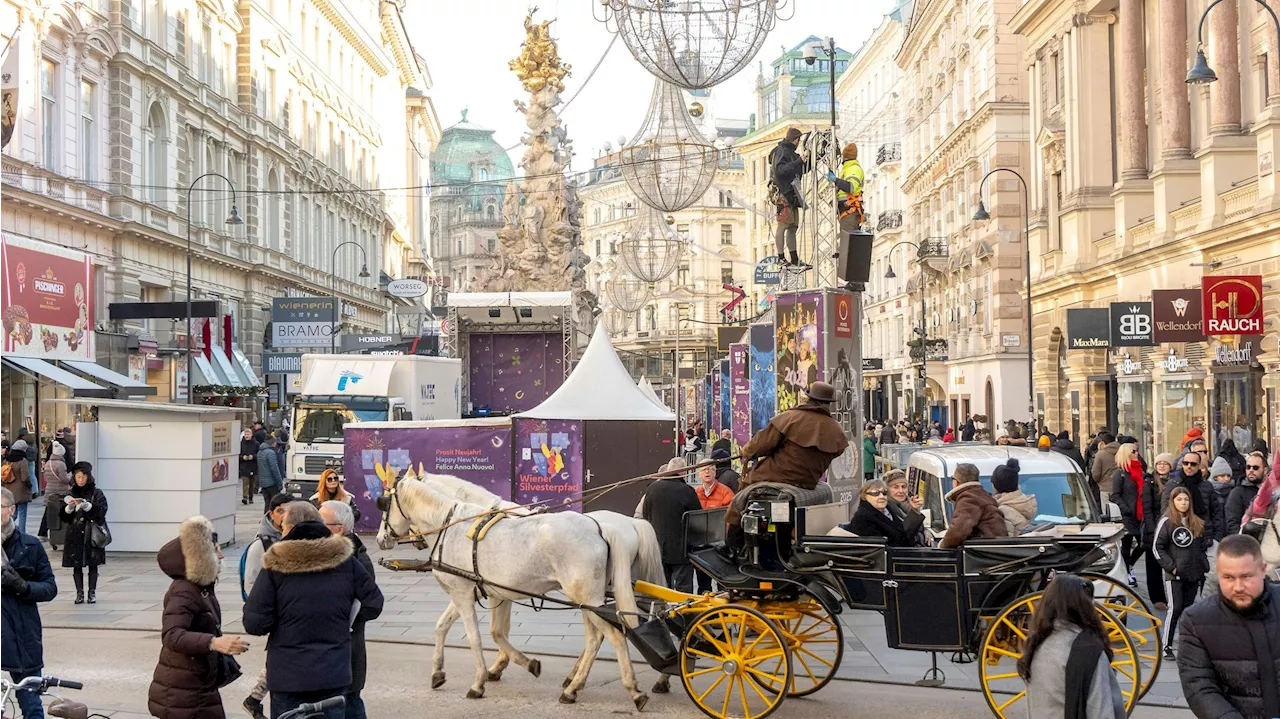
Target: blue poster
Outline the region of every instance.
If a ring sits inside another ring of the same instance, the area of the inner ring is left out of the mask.
[[[773,326],[768,324],[759,324],[750,326],[750,367],[748,372],[750,385],[751,434],[753,435],[765,427],[775,414],[776,400],[776,384],[774,358],[774,333]]]
[[[713,386],[713,379],[711,374],[704,375],[703,384],[704,389],[703,394],[703,404],[702,419],[704,427],[709,429],[712,425],[712,421],[714,416],[714,406],[717,396]]]
[[[720,412],[719,429],[731,429],[732,425],[731,414],[731,381],[729,371],[730,360],[726,357],[720,361],[719,369],[720,383]]]

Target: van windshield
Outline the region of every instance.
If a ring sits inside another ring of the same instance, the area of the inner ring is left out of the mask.
[[[1068,474],[1023,474],[1020,478],[1020,488],[1026,494],[1034,496],[1037,502],[1037,516],[1033,523],[1052,522],[1060,524],[1081,524],[1096,521],[1084,480],[1081,475],[1074,473]],[[981,484],[988,492],[992,491],[991,479],[988,474],[980,477]]]
[[[343,439],[343,426],[348,423],[386,420],[386,410],[355,410],[339,405],[307,406],[302,404],[297,410],[294,423],[295,431],[295,442],[304,444],[313,443],[341,443]]]

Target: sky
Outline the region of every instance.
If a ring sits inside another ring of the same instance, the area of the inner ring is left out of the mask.
[[[653,78],[632,56],[621,39],[617,40],[584,90],[583,83],[609,46],[613,33],[592,15],[602,13],[599,0],[470,0],[461,3],[442,0],[410,0],[405,9],[406,23],[416,52],[426,60],[434,85],[430,92],[442,129],[457,123],[465,107],[470,122],[496,131],[495,137],[504,147],[511,148],[525,131],[524,116],[515,111],[514,100],[528,97],[506,63],[519,55],[524,36],[523,21],[527,8],[538,5],[535,21],[555,18],[551,31],[558,40],[561,59],[573,66],[562,97],[565,101],[582,91],[561,114],[575,148],[574,170],[585,170],[607,141],[616,145],[618,136],[630,137],[639,129],[652,92]],[[840,48],[854,53],[894,4],[894,0],[864,0],[850,3],[788,0],[755,59],[743,70],[714,89],[714,112],[717,118],[745,119],[756,109],[754,89],[759,61],[767,64],[810,35],[833,36]],[[521,148],[510,150],[513,161],[518,164]]]

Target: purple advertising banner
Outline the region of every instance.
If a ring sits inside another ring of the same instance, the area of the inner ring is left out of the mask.
[[[383,488],[379,472],[387,476],[399,476],[412,466],[414,473],[450,474],[475,484],[505,499],[510,499],[512,491],[511,468],[510,428],[506,426],[459,426],[455,427],[413,427],[373,429],[347,428],[344,432],[344,473],[346,490],[355,495],[362,516],[357,525],[357,531],[377,531],[382,516],[375,503]]]
[[[520,504],[581,498],[583,479],[582,454],[583,421],[579,420],[551,420],[517,419],[515,425],[515,459],[516,477],[513,501]],[[571,509],[580,510],[576,504]]]
[[[726,358],[720,361],[719,370],[720,380],[720,421],[719,426],[720,430],[732,429],[731,409],[732,403],[732,384],[730,374],[730,360]]]
[[[729,370],[731,393],[731,426],[733,446],[732,452],[736,455],[740,449],[749,441],[751,434],[751,395],[749,351],[750,345],[746,343],[730,344]]]
[[[711,403],[712,407],[708,423],[709,436],[708,441],[713,441],[710,437],[711,434],[718,433],[722,426],[721,422],[722,410],[722,378],[718,369],[711,373]]]
[[[808,386],[823,377],[822,356],[822,334],[819,330],[819,322],[822,315],[821,294],[815,291],[791,294],[778,294],[775,316],[775,355],[777,404],[776,411],[780,413],[805,402]]]
[[[470,369],[470,401],[473,408],[487,407],[495,412],[519,412],[535,408],[560,387],[564,379],[563,356],[563,339],[560,333],[506,333],[490,334],[476,333],[470,335],[468,365]]]

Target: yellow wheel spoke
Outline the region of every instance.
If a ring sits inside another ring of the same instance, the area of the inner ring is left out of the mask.
[[[748,631],[748,620],[751,616],[743,612],[739,626],[739,633],[734,644],[735,652],[741,654],[743,649]],[[758,639],[764,636],[762,633]]]
[[[1021,658],[1021,653],[1017,653],[994,646],[987,646],[986,651],[1010,658],[1017,659]]]
[[[751,675],[762,679],[772,685],[775,684],[781,684],[782,680],[775,675],[763,672],[753,667],[744,665],[744,670]]]
[[[733,680],[732,678],[725,692],[724,700],[720,714],[721,717],[729,717],[728,710],[729,704],[732,697],[733,689]]]
[[[743,717],[752,717],[745,689],[746,680],[740,675],[733,678],[737,683],[743,711]]]
[[[703,625],[698,625],[697,628],[704,638],[708,641],[718,650],[723,653],[728,653],[729,647],[709,633]]]
[[[750,682],[751,688],[763,699],[766,704],[766,707],[770,706],[774,700],[770,696],[765,694],[754,680]],[[747,683],[744,679],[744,684]]]
[[[832,669],[836,669],[834,663],[830,662],[825,659],[802,646],[797,649],[797,654],[806,654]],[[801,660],[803,662],[802,657]]]
[[[704,703],[706,697],[720,685],[728,675],[723,674],[715,680],[708,688],[705,692],[698,696],[698,703]]]
[[[1006,708],[1025,697],[1027,691],[1023,690],[1002,704],[997,707],[997,710],[1002,716]]]
[[[720,661],[722,657],[710,654],[702,651],[693,647],[686,647],[686,653],[692,654],[716,661]]]
[[[996,681],[1006,679],[1016,678],[1020,676],[1016,671],[1011,673],[1002,674],[996,675],[988,675],[984,678],[989,682],[992,681]]]
[[[700,670],[693,672],[687,674],[686,676],[691,679],[695,677],[701,676],[706,674],[715,672],[722,671],[722,666],[716,666],[706,669]]]
[[[1027,639],[1027,635],[1005,617],[1002,619],[1002,623],[1014,632],[1020,639],[1024,641]]]
[[[765,655],[757,655],[743,659],[743,665],[753,667],[757,666],[762,662],[772,658],[780,658],[784,656],[783,650],[779,650],[776,652]]]
[[[808,676],[814,683],[817,683],[818,677],[805,661],[803,657],[798,653],[793,655],[793,660],[797,660]],[[793,665],[793,684],[797,677],[797,673]]]

